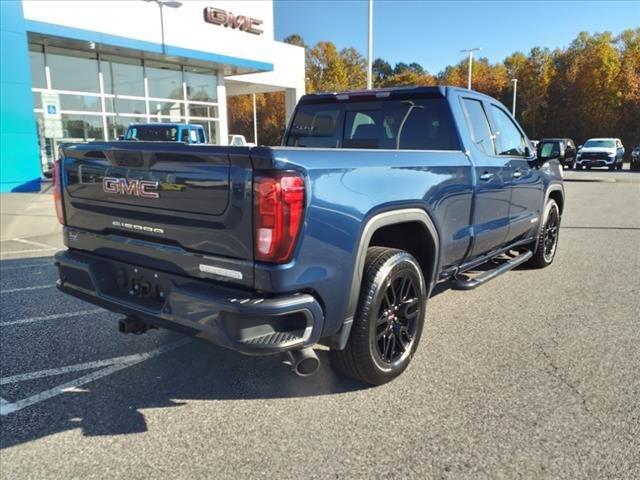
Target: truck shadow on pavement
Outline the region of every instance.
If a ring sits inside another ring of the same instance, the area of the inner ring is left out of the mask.
[[[85,436],[104,436],[133,434],[146,432],[149,428],[144,409],[186,408],[194,422],[202,423],[225,416],[224,412],[237,407],[226,401],[309,397],[344,393],[369,388],[365,385],[332,372],[327,351],[318,350],[321,366],[316,375],[306,378],[296,377],[283,362],[285,356],[249,357],[211,345],[204,341],[196,339],[169,352],[128,367],[110,375],[64,392],[57,396],[1,417],[0,450],[58,433],[79,428]],[[11,401],[48,389],[88,373],[84,371],[48,378],[46,383],[36,379],[36,385],[20,384],[20,389],[11,391]],[[173,343],[185,337],[165,330],[156,330],[146,334],[159,336],[162,344]],[[292,403],[274,403],[272,415],[284,415],[292,407]],[[161,422],[174,421],[176,414],[160,414],[154,426],[162,430]],[[114,319],[94,321],[110,321],[117,328]],[[69,348],[73,347],[73,339],[69,339]],[[251,406],[247,405],[247,411],[254,411]]]

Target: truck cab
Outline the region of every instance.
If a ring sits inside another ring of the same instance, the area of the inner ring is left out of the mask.
[[[170,123],[139,123],[135,124],[130,124],[125,134],[119,140],[132,141],[151,141],[174,142],[180,142],[188,144],[208,144],[204,128],[200,125],[192,124]]]

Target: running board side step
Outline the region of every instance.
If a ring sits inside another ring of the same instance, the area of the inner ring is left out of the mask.
[[[481,273],[473,277],[461,278],[457,276],[452,280],[452,288],[458,290],[471,290],[522,264],[528,260],[533,256],[533,251],[528,250],[515,257],[502,263],[490,270]]]

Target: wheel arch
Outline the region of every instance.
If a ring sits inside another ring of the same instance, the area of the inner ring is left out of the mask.
[[[367,250],[371,246],[383,246],[405,250],[412,254],[418,261],[423,272],[428,296],[436,282],[440,263],[440,236],[433,220],[425,210],[420,208],[404,208],[384,212],[374,215],[366,221],[359,239],[356,254],[356,259],[349,292],[346,316],[342,327],[331,344],[340,349],[344,348],[347,342],[358,303]],[[420,248],[417,240],[425,238],[428,248]],[[392,237],[401,233],[405,234],[396,238]]]
[[[561,216],[564,209],[564,194],[563,189],[559,186],[552,186],[549,190],[547,195],[547,199],[545,199],[545,206],[548,199],[554,199],[558,205]]]
[[[563,185],[559,183],[550,185],[545,194],[541,210],[540,216],[540,220],[538,223],[538,233],[536,236],[534,252],[538,251],[537,250],[539,245],[540,229],[544,228],[544,214],[545,208],[549,199],[555,200],[558,205],[560,213],[560,217],[562,217],[563,212],[565,205],[565,198]]]

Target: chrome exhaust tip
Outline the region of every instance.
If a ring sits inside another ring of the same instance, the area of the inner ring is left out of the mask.
[[[320,361],[313,348],[309,347],[298,350],[290,351],[286,352],[291,365],[292,370],[297,376],[306,377],[313,375],[318,369],[320,365]]]

